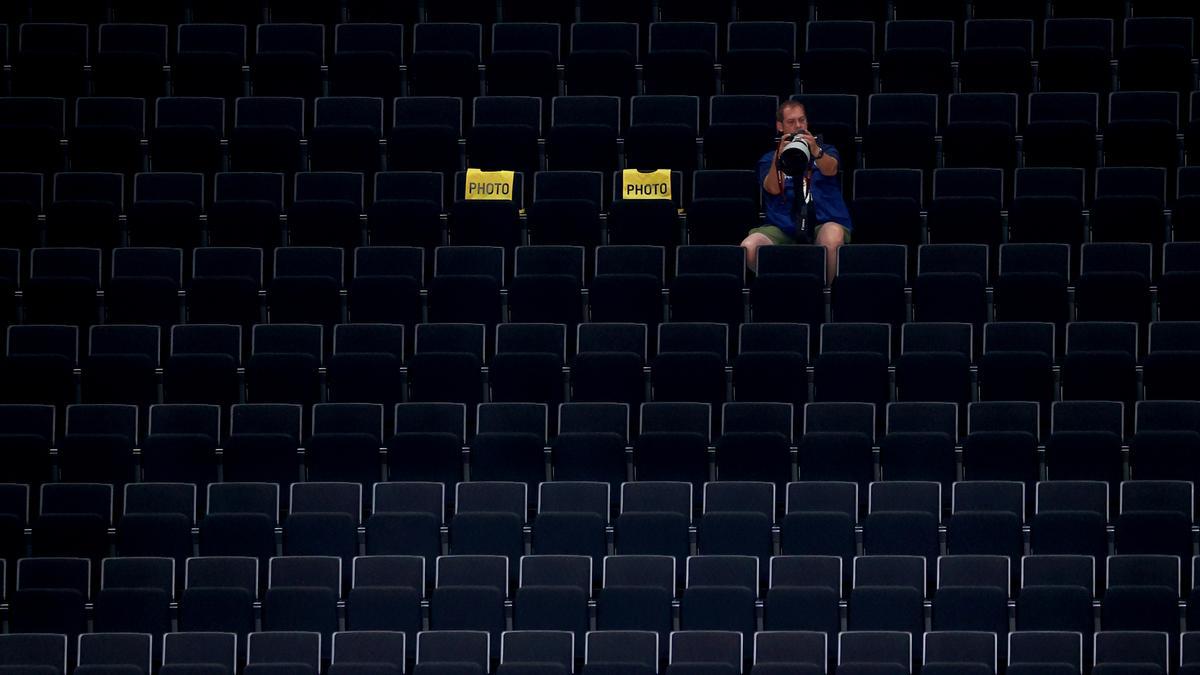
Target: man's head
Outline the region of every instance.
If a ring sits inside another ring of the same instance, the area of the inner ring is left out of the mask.
[[[777,116],[776,129],[782,134],[794,134],[802,130],[808,131],[808,123],[805,106],[798,102],[789,100],[781,104],[777,110]]]

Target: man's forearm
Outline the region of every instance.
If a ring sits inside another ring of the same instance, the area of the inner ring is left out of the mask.
[[[775,195],[780,195],[783,191],[780,179],[780,172],[776,169],[778,158],[777,152],[763,180],[763,188],[768,194]]]
[[[825,153],[822,147],[818,152],[814,159],[814,164],[821,173],[826,176],[832,176],[837,174],[838,168],[838,160],[833,156]]]

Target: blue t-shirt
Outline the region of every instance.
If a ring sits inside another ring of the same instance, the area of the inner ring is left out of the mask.
[[[810,162],[811,173],[810,186],[813,210],[816,221],[809,224],[810,230],[815,226],[831,221],[839,224],[850,230],[852,226],[850,215],[841,192],[841,175],[825,176],[815,166],[815,162]],[[766,224],[778,227],[786,234],[795,235],[795,224],[792,214],[793,203],[796,197],[793,176],[784,176],[784,195],[771,195],[763,189],[762,194],[766,217]],[[775,170],[774,163],[775,151],[771,150],[764,154],[757,166],[760,187],[769,173]],[[840,161],[840,157],[835,147],[831,145],[823,145],[824,152]]]

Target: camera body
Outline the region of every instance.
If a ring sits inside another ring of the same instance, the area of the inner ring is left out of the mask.
[[[801,175],[807,168],[812,158],[813,151],[805,137],[798,134],[793,134],[780,153],[777,162],[779,170],[788,175],[794,176]]]

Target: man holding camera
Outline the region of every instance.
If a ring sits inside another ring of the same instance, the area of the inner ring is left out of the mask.
[[[841,193],[839,170],[839,155],[833,145],[824,145],[810,133],[804,104],[789,100],[781,104],[777,111],[776,129],[781,135],[777,148],[766,153],[758,162],[758,173],[764,192],[766,225],[752,229],[740,245],[746,249],[747,264],[757,270],[757,251],[760,246],[815,243],[825,247],[827,259],[827,282],[831,283],[836,273],[837,249],[850,241],[852,226],[849,213]]]

